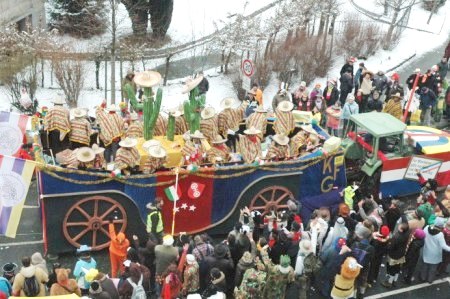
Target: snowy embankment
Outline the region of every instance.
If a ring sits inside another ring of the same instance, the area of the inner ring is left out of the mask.
[[[246,15],[272,2],[272,0],[249,0],[244,12],[243,0],[214,1],[206,0],[175,0],[172,23],[168,33],[172,41],[165,46],[173,46],[197,39],[216,30],[214,23],[220,27],[228,21],[228,16],[238,12]],[[412,29],[405,29],[397,46],[391,51],[379,50],[365,61],[366,66],[372,71],[387,70],[397,65],[412,54],[419,56],[448,41],[450,30],[450,18],[446,15],[450,10],[450,1],[440,8],[439,12],[433,16],[429,25],[426,24],[429,14],[418,5],[413,8],[409,22],[408,27],[419,28],[433,33],[429,33]],[[95,89],[95,75],[93,63],[86,63],[85,87],[79,99],[78,106],[88,108],[93,114],[93,107],[99,104],[105,97],[105,77],[104,62],[100,68],[100,90]],[[219,105],[222,98],[236,95],[230,78],[219,73],[217,68],[205,70],[210,84],[210,90],[207,95],[207,104],[219,110]],[[168,86],[163,87],[163,109],[174,107],[186,99],[187,95],[181,94],[183,78],[168,81]],[[41,105],[50,105],[50,100],[60,91],[55,81],[51,82],[50,68],[47,64],[45,71],[45,87],[37,90],[37,98]],[[125,35],[131,33],[131,25],[124,6],[120,4],[118,16],[118,35]],[[81,50],[95,47],[108,43],[110,32],[90,40],[77,41],[77,49]],[[374,21],[357,11],[349,0],[343,0],[340,9],[341,13],[335,23],[342,22],[345,14],[357,13],[362,20]],[[324,84],[328,78],[337,78],[341,67],[345,60],[345,57],[335,57],[334,64],[326,78],[318,78],[309,85],[313,86],[317,82]],[[274,74],[270,82],[264,91],[264,101],[266,109],[271,106],[271,100],[278,88],[279,83]],[[357,4],[368,9],[373,12],[382,13],[382,7],[368,5],[369,0],[352,0]],[[4,90],[0,90],[0,110],[9,109],[9,99]],[[120,101],[120,70],[118,62],[116,68],[116,103]],[[146,68],[151,69],[164,63],[164,59],[146,61]],[[192,55],[199,55],[200,49],[184,52],[176,60]],[[123,62],[123,76],[131,66],[129,62]],[[143,69],[142,63],[136,61],[135,66],[138,71]],[[110,83],[108,77],[107,90],[108,103],[110,94]],[[297,87],[300,82],[294,82],[291,86],[291,91]],[[108,74],[111,66],[108,65]]]

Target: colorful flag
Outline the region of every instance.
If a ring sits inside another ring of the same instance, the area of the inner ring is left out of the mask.
[[[24,115],[1,111],[0,114],[0,155],[4,155],[13,156],[17,154],[21,148],[23,142],[23,138],[25,133],[28,120],[28,116]]]
[[[196,199],[200,197],[203,192],[205,185],[200,183],[194,182],[192,182],[188,190],[188,197],[192,199]]]
[[[177,189],[176,190],[175,185],[173,185],[165,189],[164,190],[166,195],[170,201],[174,201],[179,200],[180,196],[181,198],[182,193],[179,184]]]
[[[7,156],[0,155],[0,235],[4,235],[8,237],[15,238],[21,215],[35,166],[35,162]]]

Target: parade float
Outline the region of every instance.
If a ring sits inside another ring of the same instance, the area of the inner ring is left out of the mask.
[[[295,199],[302,203],[302,215],[307,218],[312,211],[323,206],[336,207],[341,199],[339,193],[346,185],[343,152],[338,143],[317,125],[312,125],[325,141],[324,148],[296,158],[283,161],[266,161],[252,164],[230,163],[200,165],[199,167],[186,167],[179,164],[181,156],[180,149],[183,145],[183,137],[172,134],[173,129],[165,136],[154,137],[160,141],[168,153],[167,170],[149,174],[132,174],[128,176],[113,175],[109,172],[103,172],[65,168],[47,163],[41,158],[42,165],[38,172],[38,183],[42,213],[45,248],[48,253],[55,254],[71,250],[83,244],[87,244],[95,250],[107,248],[109,244],[108,219],[114,216],[117,231],[125,232],[128,236],[137,235],[145,239],[146,231],[147,204],[159,197],[164,202],[162,212],[166,233],[178,234],[184,232],[191,234],[207,232],[213,235],[227,234],[239,219],[240,209],[246,206],[252,210],[259,211],[262,215],[287,208],[287,200]],[[144,89],[145,96],[142,105],[145,127],[151,128],[159,111],[161,96],[160,90],[155,93],[149,87]],[[184,105],[184,110],[190,126],[198,126],[199,118],[199,107],[205,101],[198,93],[195,80],[188,90],[189,96]],[[140,152],[145,155],[142,147],[143,139],[137,144]],[[146,139],[152,138],[152,133],[144,133]],[[172,201],[174,192],[178,200]],[[301,129],[299,124],[294,133]]]

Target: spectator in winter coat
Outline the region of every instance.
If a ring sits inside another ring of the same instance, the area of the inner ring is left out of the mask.
[[[137,250],[139,258],[143,265],[147,267],[150,271],[151,276],[150,277],[151,289],[154,290],[155,278],[155,247],[158,243],[157,238],[151,234],[150,234],[148,239],[145,245],[145,247],[141,247],[139,239],[136,235],[133,235],[134,246]]]
[[[96,280],[100,285],[101,289],[109,295],[111,299],[119,299],[119,294],[117,289],[113,281],[108,276],[103,273],[99,272],[95,278],[95,282]],[[91,287],[92,289],[92,285],[91,283]]]
[[[232,260],[231,260],[228,248],[225,244],[217,244],[214,249],[214,255],[204,258],[209,270],[210,269],[217,268],[225,275],[225,279],[227,287],[227,293],[231,294],[234,289],[234,265]]]
[[[441,79],[445,79],[447,75],[449,68],[449,64],[447,58],[443,57],[439,63],[436,65],[439,67],[439,71],[438,71],[441,78]]]
[[[340,102],[338,101],[333,105],[331,106],[326,109],[326,125],[329,134],[338,137],[339,133],[338,131],[340,122],[341,110]]]
[[[133,292],[133,285],[127,280],[129,279],[138,286],[140,280],[146,292],[150,292],[150,283],[149,285],[150,277],[150,272],[148,268],[142,265],[137,264],[126,261],[125,266],[129,265],[128,270],[129,277],[123,281],[123,283],[119,286],[118,290],[120,298],[130,299]]]
[[[417,229],[423,229],[426,223],[423,215],[423,211],[417,209],[411,213],[407,215],[408,220],[408,224],[410,229],[411,235]]]
[[[355,99],[354,95],[350,94],[349,94],[342,110],[341,119],[343,119],[343,134],[346,134],[347,128],[349,125],[349,120],[351,115],[358,114],[359,112],[359,106],[355,103]]]
[[[404,276],[404,280],[406,284],[411,284],[413,275],[418,261],[420,256],[420,251],[424,244],[425,232],[421,229],[416,229],[411,236],[408,243],[405,258],[405,263],[402,271]]]
[[[365,112],[367,108],[367,105],[368,101],[373,89],[372,79],[373,77],[373,73],[369,71],[364,71],[362,75],[362,81],[360,87],[362,95],[362,98],[361,105],[363,109],[359,109],[362,111],[360,112]]]
[[[360,64],[359,62],[359,66],[355,74],[354,79],[354,85],[356,89],[359,89],[361,85],[361,82],[364,76],[364,71],[365,73],[367,69],[362,61]]]
[[[403,213],[403,205],[401,201],[399,200],[393,199],[389,207],[385,212],[384,214],[385,222],[391,232],[395,232],[396,225]]]
[[[446,91],[445,94],[446,111],[446,115],[447,119],[450,119],[450,86],[449,86]]]
[[[332,286],[332,282],[335,276],[339,272],[339,268],[343,261],[343,259],[347,256],[343,254],[342,249],[346,244],[346,238],[339,238],[333,244],[322,251],[320,255],[320,259],[322,262],[322,268],[320,271],[317,283],[320,287],[319,289],[321,293],[324,297],[329,297],[331,290]]]
[[[397,232],[396,231],[388,243],[387,252],[387,279],[381,284],[387,288],[392,287],[397,280],[401,269],[401,265],[404,264],[405,260],[406,249],[409,239],[409,227],[407,222],[399,225]]]
[[[311,92],[310,91],[309,98],[313,100],[315,99],[317,95],[322,95],[323,92],[321,88],[321,84],[319,83],[317,83]]]
[[[48,275],[40,268],[32,265],[30,257],[22,257],[22,267],[20,271],[16,274],[12,288],[12,295],[18,297],[41,297],[45,296],[45,284],[48,280]],[[25,282],[27,278],[30,278],[34,276],[39,284],[39,289],[37,294],[25,294]]]
[[[372,235],[372,231],[368,229],[363,225],[361,226],[357,226],[355,230],[355,241],[351,247],[351,253],[357,260],[359,264],[363,267],[356,281],[356,286],[359,294],[364,296],[367,287],[370,264],[373,257],[375,253],[375,249],[370,243],[370,239]]]
[[[243,276],[246,271],[247,270],[255,267],[255,265],[252,254],[248,251],[246,251],[241,258],[236,266],[235,277],[235,286],[240,286],[242,281]]]
[[[446,271],[447,267],[450,262],[450,252],[444,251],[443,252],[443,261],[439,265],[437,271],[438,274],[444,274],[448,273]],[[443,230],[444,237],[447,245],[450,246],[450,219],[448,220],[447,220],[446,224]]]
[[[423,281],[427,280],[430,283],[432,283],[434,279],[438,265],[442,262],[442,250],[449,252],[450,250],[450,246],[447,245],[442,230],[444,226],[444,222],[443,218],[437,218],[433,226],[429,226],[429,225],[424,228],[425,236],[425,243],[423,249],[423,263],[420,273],[420,279]]]
[[[409,90],[411,90],[414,84],[414,82],[417,76],[419,75],[419,79],[420,77],[420,69],[415,69],[414,73],[409,76],[405,82]],[[420,81],[420,79],[418,80]]]
[[[314,104],[311,99],[310,100],[307,94],[303,94],[298,103],[297,101],[297,106],[296,110],[305,111],[312,111]]]
[[[206,289],[202,294],[202,298],[209,298],[209,297],[219,293],[226,293],[227,291],[227,285],[225,277],[225,274],[217,268],[213,268],[210,270],[210,274],[209,283]]]
[[[348,230],[345,226],[345,222],[343,217],[338,217],[335,222],[334,226],[329,229],[327,236],[322,247],[322,251],[326,250],[330,247],[335,245],[336,241],[339,239],[347,239],[348,237]]]
[[[156,286],[157,294],[158,296],[161,289],[163,279],[163,274],[169,266],[177,261],[179,257],[179,253],[178,248],[173,246],[174,240],[171,235],[167,235],[163,237],[163,243],[160,245],[156,245],[155,250],[155,260]]]
[[[404,89],[403,85],[400,84],[400,77],[398,73],[396,72],[395,72],[391,75],[390,80],[388,83],[388,87],[386,93],[387,97],[389,97],[389,98],[394,94],[398,92],[403,96],[404,96]]]
[[[336,86],[336,80],[334,79],[330,79],[327,83],[327,85],[323,92],[323,96],[325,100],[327,107],[333,106],[339,99],[339,91]]]
[[[370,263],[370,270],[368,276],[368,283],[371,284],[375,283],[377,281],[381,264],[384,256],[387,252],[387,247],[389,239],[390,230],[387,225],[382,225],[379,231],[373,233],[371,242],[370,242],[373,247],[375,251]]]
[[[353,82],[354,70],[354,62],[356,62],[356,58],[355,57],[351,57],[347,60],[346,64],[344,64],[340,71],[340,73],[341,77],[344,73],[349,72],[351,76]]]
[[[388,79],[384,72],[383,71],[379,71],[374,75],[373,80],[373,87],[378,90],[379,90],[381,95],[385,94],[386,91],[388,87]]]
[[[292,100],[295,106],[298,106],[298,104],[304,94],[308,95],[308,92],[306,88],[306,82],[304,81],[303,80],[300,84],[300,85],[297,90],[293,93],[291,94]]]
[[[348,94],[350,94],[353,88],[353,80],[352,76],[349,72],[345,72],[340,78],[340,84],[341,82],[340,89],[340,99],[341,103],[344,103],[346,101]]]
[[[39,252],[35,252],[31,257],[31,263],[32,265],[41,269],[48,275],[48,271],[46,262],[41,253]]]
[[[273,111],[276,111],[276,109],[281,102],[286,101],[292,102],[289,95],[285,89],[280,89],[274,97],[272,101],[272,105]]]
[[[420,90],[420,101],[421,117],[420,115],[422,125],[429,126],[431,125],[431,111],[434,106],[435,106],[436,102],[436,94],[431,90],[427,87],[422,87]]]
[[[96,299],[111,299],[111,298],[110,294],[103,290],[99,282],[94,280],[91,284],[90,286],[89,293],[89,298]]]

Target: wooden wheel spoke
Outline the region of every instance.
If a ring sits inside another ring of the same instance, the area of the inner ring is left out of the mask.
[[[266,198],[264,196],[263,197],[261,193],[258,197],[258,198],[262,199],[266,204],[268,202]]]
[[[267,208],[264,206],[260,206],[256,207],[252,207],[253,210],[264,210]]]
[[[86,226],[89,224],[86,222],[70,222],[66,223],[66,226]]]
[[[95,247],[97,244],[97,230],[94,230],[93,233],[92,243],[92,247]]]
[[[288,205],[278,205],[278,209],[283,209],[288,208]]]
[[[94,203],[94,211],[93,213],[94,217],[97,217],[98,213],[99,200],[95,200]]]
[[[106,229],[105,230],[102,226],[99,230],[107,236],[109,237],[109,233]]]
[[[272,191],[272,193],[270,201],[274,201],[275,197],[276,190],[275,187]]]
[[[79,206],[76,206],[75,209],[79,211],[85,218],[89,220],[90,218],[91,220],[91,216],[83,209]]]
[[[288,193],[284,193],[283,195],[279,197],[276,201],[276,203],[279,203],[289,195]]]
[[[71,239],[76,242],[77,241],[88,232],[90,231],[90,229],[88,226],[87,228],[83,230],[78,234],[76,236]]]
[[[106,212],[105,212],[100,216],[99,217],[99,218],[104,219],[106,216],[117,208],[116,205],[111,206]]]

